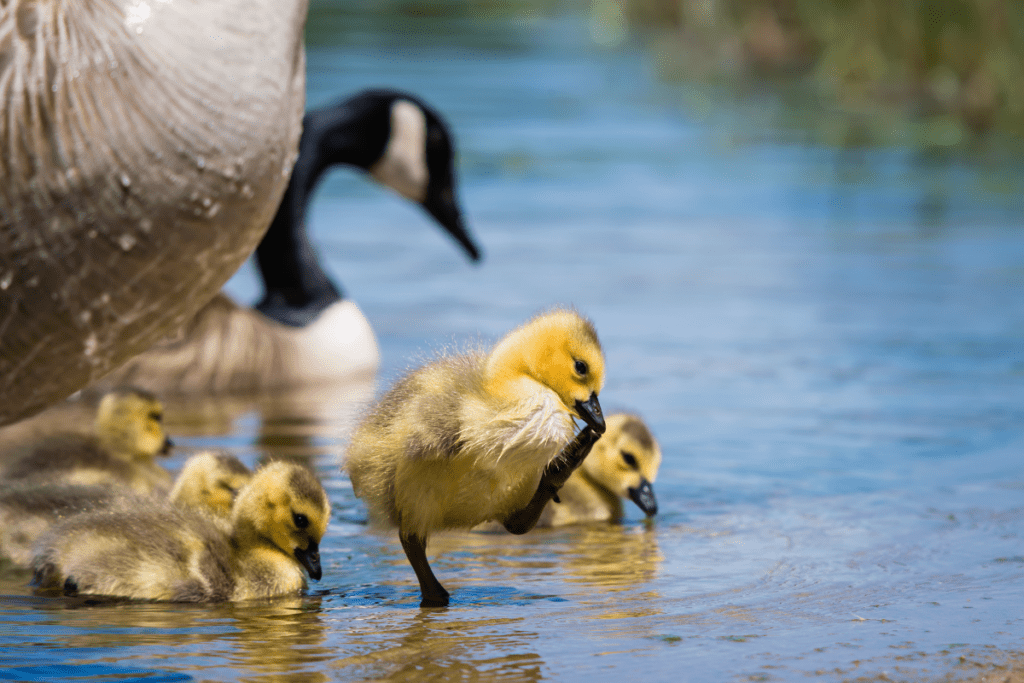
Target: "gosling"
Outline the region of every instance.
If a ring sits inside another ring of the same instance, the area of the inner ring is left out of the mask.
[[[149,499],[136,495],[126,488],[101,485],[84,485],[23,482],[6,486],[0,490],[0,557],[5,558],[16,567],[26,568],[31,565],[36,540],[54,525],[67,518],[96,510],[112,507],[126,500],[144,504]]]
[[[444,355],[398,380],[352,435],[345,464],[356,494],[365,501],[372,521],[397,527],[402,546],[419,580],[423,607],[447,606],[450,596],[433,574],[426,557],[426,543],[432,531],[470,527],[493,519],[515,534],[524,533],[535,525],[543,510],[606,429],[597,396],[604,380],[604,357],[593,323],[571,310],[558,309],[541,315],[509,333],[491,351]],[[587,423],[574,440],[575,416]]]
[[[559,502],[552,501],[548,503],[537,525],[550,527],[589,522],[620,522],[624,516],[622,500],[631,499],[649,518],[657,514],[657,501],[652,484],[655,480],[661,463],[661,452],[657,442],[642,419],[635,415],[618,413],[606,416],[607,430],[580,467],[570,477],[558,494]]]
[[[7,464],[0,472],[0,480],[89,485],[102,484],[125,485],[139,493],[166,493],[171,483],[170,474],[155,462],[156,455],[167,455],[173,445],[162,428],[163,407],[153,394],[137,388],[120,388],[108,392],[101,400],[96,414],[94,434],[62,433],[45,436],[40,440],[22,445],[5,460]]]
[[[35,541],[54,525],[72,516],[103,509],[136,509],[153,504],[153,496],[142,496],[123,486],[40,483],[22,482],[0,487],[0,557],[5,557],[16,566],[26,568],[31,565]],[[234,456],[207,451],[194,455],[187,461],[176,479],[168,499],[171,503],[224,518],[229,518],[236,492],[253,476],[249,469]]]
[[[323,487],[309,470],[293,463],[275,462],[261,468],[238,494],[229,523],[164,501],[136,509],[99,511],[76,516],[56,525],[40,539],[32,565],[35,590],[42,594],[91,595],[178,602],[207,602],[266,598],[297,593],[307,587],[306,576],[318,581],[322,575],[319,547],[330,517],[330,506]]]
[[[182,468],[168,497],[171,502],[179,506],[201,510],[226,518],[230,516],[233,503],[238,492],[252,477],[252,472],[240,460],[229,454],[210,451],[204,451],[191,456]]]

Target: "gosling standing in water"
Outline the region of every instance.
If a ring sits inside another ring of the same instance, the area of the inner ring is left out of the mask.
[[[322,575],[318,545],[325,533],[331,510],[324,488],[309,470],[293,463],[275,462],[261,468],[238,494],[229,524],[208,515],[162,501],[135,509],[110,510],[81,514],[52,527],[39,541],[33,564],[33,583],[41,593],[62,592],[66,595],[93,595],[180,602],[200,602],[265,598],[296,593],[307,586],[305,574],[318,581]]]
[[[162,429],[163,407],[153,394],[137,388],[120,388],[109,392],[101,399],[96,416],[94,434],[62,433],[46,436],[39,440],[19,446],[15,452],[4,458],[7,463],[0,472],[0,480],[92,485],[97,484],[123,484],[142,494],[166,493],[171,484],[170,474],[155,462],[156,455],[167,455],[173,444]]]
[[[623,499],[632,500],[649,518],[657,513],[657,502],[652,484],[655,480],[661,463],[661,452],[658,444],[642,419],[635,415],[619,413],[606,416],[607,430],[583,463],[572,475],[558,493],[559,502],[550,501],[536,526],[558,526],[589,522],[620,522],[623,517]]]
[[[432,531],[470,527],[493,519],[513,533],[524,533],[535,525],[545,506],[585,457],[606,427],[597,397],[604,381],[604,358],[593,324],[574,311],[559,309],[539,316],[508,334],[491,351],[442,356],[399,380],[353,433],[345,464],[357,496],[366,501],[371,520],[397,526],[402,546],[419,580],[423,607],[448,605],[449,595],[434,575],[426,558],[426,543]],[[574,440],[575,416],[587,423]]]

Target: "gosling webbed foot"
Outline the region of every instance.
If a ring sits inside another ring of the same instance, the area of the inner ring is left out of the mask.
[[[518,535],[524,534],[534,528],[548,502],[557,498],[557,494],[571,475],[583,462],[595,443],[600,439],[601,435],[588,424],[580,432],[545,469],[536,492],[528,504],[522,509],[513,513],[503,521],[504,527],[511,533]]]
[[[420,608],[428,608],[445,607],[449,606],[449,594],[443,587],[438,584],[439,593],[429,596],[421,592],[422,600],[421,598]]]
[[[433,573],[426,556],[426,540],[414,534],[410,535],[400,534],[400,538],[404,551],[418,578],[421,592],[421,599],[420,607],[445,607],[449,605],[449,593],[440,583]]]

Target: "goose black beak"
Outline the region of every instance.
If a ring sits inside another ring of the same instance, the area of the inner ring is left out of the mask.
[[[294,554],[296,558],[306,570],[311,579],[319,581],[322,576],[322,571],[318,543],[311,539],[306,549],[295,548]]]
[[[579,400],[576,401],[575,406],[576,411],[579,417],[599,434],[605,433],[606,426],[602,411],[596,393],[592,392],[589,398],[586,402]]]
[[[628,493],[631,500],[649,517],[653,516],[657,514],[657,501],[651,484],[647,480],[642,478],[639,488],[632,488],[628,489]]]
[[[425,209],[465,250],[471,261],[476,262],[481,259],[481,251],[472,238],[465,227],[462,219],[461,212],[454,199],[454,192],[449,188],[428,197],[422,204]]]
[[[161,449],[159,453],[165,456],[169,455],[174,445],[173,441],[169,437],[165,437],[165,439]]]

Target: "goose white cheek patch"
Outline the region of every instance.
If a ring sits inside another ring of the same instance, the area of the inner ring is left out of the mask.
[[[429,180],[429,175],[426,163],[426,120],[423,111],[417,106],[406,100],[397,100],[392,107],[391,116],[391,135],[382,158],[370,170],[370,174],[380,183],[390,187],[403,196],[418,203],[425,199]]]

